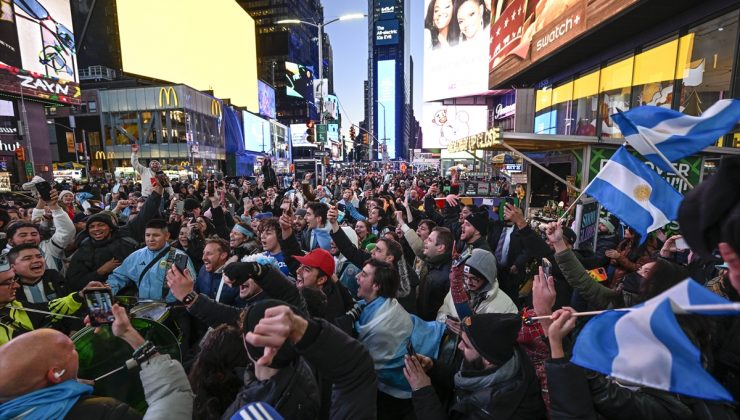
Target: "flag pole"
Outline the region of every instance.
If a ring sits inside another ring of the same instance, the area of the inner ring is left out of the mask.
[[[689,188],[693,189],[694,187],[688,180],[685,176],[684,176],[675,168],[671,162],[657,147],[653,142],[646,138],[645,137],[645,142],[651,149],[654,152],[660,157],[662,161],[666,163],[669,167],[673,168],[673,172],[683,181],[687,184]],[[618,114],[623,114],[623,111],[617,107]]]
[[[678,314],[683,314],[702,311],[703,312],[740,311],[740,303],[734,302],[723,304],[709,304],[697,305],[677,306],[675,309]],[[611,311],[618,312],[629,312],[638,308],[622,308],[618,309],[613,309],[592,311],[578,312],[572,313],[572,316],[577,317],[592,316]],[[546,319],[551,319],[553,315],[545,315],[543,316],[526,317],[525,321],[532,321]]]

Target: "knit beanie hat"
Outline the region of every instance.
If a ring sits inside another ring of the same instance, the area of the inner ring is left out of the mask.
[[[461,324],[463,330],[467,335],[468,339],[477,352],[486,360],[495,365],[500,366],[506,363],[513,355],[521,325],[521,318],[518,314],[502,313],[486,313],[482,314],[475,314],[469,317],[465,318]]]
[[[187,198],[184,202],[184,203],[183,207],[185,211],[191,211],[193,210],[201,207],[200,203],[196,200],[192,198]]]
[[[90,225],[94,222],[101,222],[107,224],[112,230],[116,230],[118,228],[117,224],[115,220],[111,214],[107,212],[100,212],[89,216],[86,220],[86,229],[89,229]]]
[[[257,302],[248,307],[246,315],[243,319],[244,324],[243,329],[244,332],[254,332],[254,330],[264,316],[267,309],[278,306],[287,305],[286,302],[273,299],[266,299]],[[292,344],[286,341],[278,351],[271,363],[269,367],[276,369],[284,368],[297,358],[298,356]],[[250,357],[255,362],[263,356],[264,352],[264,347],[256,347],[247,342],[247,350]],[[298,309],[293,311],[299,313]]]
[[[465,272],[469,272],[472,274],[485,279],[492,285],[497,281],[497,264],[495,256],[489,251],[479,248],[475,248],[472,252],[470,257],[465,262]]]
[[[486,236],[488,232],[488,227],[489,219],[487,211],[477,211],[479,212],[474,212],[465,218],[482,236]]]

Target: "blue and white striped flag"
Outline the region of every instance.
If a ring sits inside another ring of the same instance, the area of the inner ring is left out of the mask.
[[[678,214],[678,210],[683,196],[674,189],[670,185],[647,166],[628,152],[623,145],[611,158],[596,176],[586,189],[585,193],[595,198],[608,210],[641,235],[641,240],[644,241],[648,233],[661,227],[676,219]]]
[[[675,313],[698,313],[706,315],[740,315],[740,308],[703,287],[691,279],[687,279],[672,288],[639,306],[626,311],[607,311],[589,321],[578,336],[573,350],[572,363],[613,377],[628,384],[633,384],[709,400],[732,401],[731,394],[703,368],[699,351],[684,333],[676,319]],[[709,310],[710,307],[728,308],[721,310]],[[699,306],[704,310],[691,310]]]
[[[613,120],[617,123],[627,142],[642,155],[663,171],[676,172],[655,151],[648,143],[652,143],[669,161],[674,162],[682,158],[696,153],[713,144],[721,137],[730,131],[740,119],[740,100],[734,99],[720,100],[703,112],[700,117],[686,115],[678,111],[655,106],[642,106],[612,115]]]

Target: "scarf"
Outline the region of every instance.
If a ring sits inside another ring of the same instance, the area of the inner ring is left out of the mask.
[[[466,391],[471,392],[477,391],[481,389],[490,387],[492,385],[504,382],[514,377],[520,369],[520,362],[518,352],[514,351],[514,356],[503,365],[497,368],[490,369],[480,372],[475,372],[459,370],[454,376],[454,383],[456,388]]]
[[[21,396],[0,405],[0,418],[7,419],[42,420],[54,418],[64,418],[67,414],[77,402],[81,396],[91,394],[93,390],[91,386],[82,384],[74,380],[68,380],[50,387],[43,388]]]
[[[448,261],[451,261],[451,253],[445,253],[430,258],[426,258],[423,260],[421,260],[421,268],[419,272],[418,271],[420,281],[424,282],[431,266],[439,265]]]

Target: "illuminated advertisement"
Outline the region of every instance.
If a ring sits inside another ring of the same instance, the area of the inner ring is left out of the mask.
[[[245,150],[260,152],[269,152],[271,149],[270,126],[269,121],[263,119],[249,112],[243,111],[244,135]]]
[[[331,143],[338,143],[339,141],[339,124],[333,123],[329,123],[331,124],[327,124],[327,140]]]
[[[399,24],[398,19],[390,19],[388,20],[382,20],[375,22],[375,45],[377,46],[398,44],[399,38]]]
[[[258,100],[255,25],[254,20],[234,0],[211,0],[206,3],[190,0],[124,0],[116,3],[123,71],[130,74],[185,84],[199,90],[212,90],[216,98],[230,98],[233,104],[245,107],[255,113],[259,111]]]
[[[335,120],[339,119],[339,109],[338,98],[334,95],[327,95],[324,99],[324,111],[328,117]]]
[[[375,7],[379,8],[379,13],[380,19],[387,19],[396,17],[395,10],[395,0],[378,0]]]
[[[424,76],[423,95],[425,101],[434,101],[449,98],[467,96],[483,93],[488,90],[488,51],[491,13],[487,6],[492,2],[475,0],[425,0],[424,37]]]
[[[490,86],[493,86],[506,80],[519,73],[531,64],[552,53],[585,32],[594,28],[638,1],[636,0],[609,0],[597,2],[585,0],[513,0],[506,2],[506,7],[491,16],[492,22],[490,35],[489,56]]]
[[[293,147],[316,147],[315,143],[311,143],[306,140],[306,132],[307,128],[305,124],[291,124],[290,127],[291,143]]]
[[[486,106],[449,106],[439,102],[424,103],[423,112],[423,120],[421,124],[423,135],[423,148],[438,149],[445,149],[453,141],[487,131],[487,116],[488,112]]]
[[[314,100],[314,72],[312,67],[285,61],[286,91],[286,95],[293,97],[300,98],[312,103]]]
[[[395,60],[383,60],[377,62],[377,100],[379,105],[376,109],[376,118],[378,122],[377,136],[380,141],[380,146],[385,145],[389,159],[394,159],[396,155],[395,147],[396,145],[396,79]]]
[[[28,97],[32,97],[48,101],[60,102],[66,104],[77,105],[81,103],[81,94],[79,84],[67,80],[51,78],[46,77],[41,74],[10,66],[0,63],[0,91],[18,94],[22,94]]]
[[[276,115],[276,106],[275,93],[274,88],[258,79],[258,89],[259,111],[260,114],[266,117],[275,119]]]

